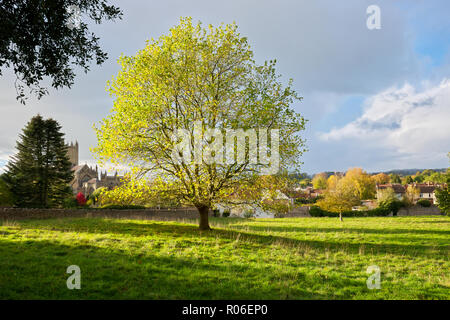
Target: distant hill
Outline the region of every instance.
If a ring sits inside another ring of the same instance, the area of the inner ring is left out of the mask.
[[[414,175],[415,175],[417,171],[422,172],[427,169],[395,169],[393,170],[385,171],[369,172],[370,175],[379,174],[379,173],[392,174],[397,174],[401,176]],[[337,173],[340,174],[345,174],[345,172],[344,172],[325,171],[327,172],[323,172],[329,177],[329,176]],[[446,172],[447,168],[439,168],[437,169],[428,169],[437,172]],[[314,174],[305,174],[310,178],[314,177],[316,173]]]
[[[415,175],[417,171],[421,172],[427,169],[395,169],[396,170],[385,171],[382,173],[389,174],[397,174],[401,176],[411,175]],[[446,172],[447,168],[439,168],[437,169],[428,169],[436,172]],[[382,172],[374,172],[370,174],[377,174]]]

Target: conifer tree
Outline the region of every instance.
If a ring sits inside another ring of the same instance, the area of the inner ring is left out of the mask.
[[[63,201],[70,193],[69,183],[73,177],[71,170],[71,166],[67,152],[67,147],[64,141],[64,134],[60,131],[61,127],[58,122],[50,118],[45,120],[39,114],[31,119],[24,129],[17,142],[17,154],[13,156],[8,164],[5,176],[5,180],[14,196],[15,200],[15,205],[21,207],[57,207],[61,205]]]

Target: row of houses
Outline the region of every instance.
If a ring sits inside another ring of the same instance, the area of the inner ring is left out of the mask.
[[[433,204],[437,203],[435,192],[436,188],[441,188],[447,186],[444,184],[437,184],[428,182],[430,183],[415,183],[403,185],[401,184],[380,184],[376,185],[377,196],[381,191],[389,188],[393,189],[394,192],[397,198],[400,200],[404,197],[407,191],[408,187],[412,187],[418,189],[418,197],[413,200],[417,201],[421,199],[428,200]]]

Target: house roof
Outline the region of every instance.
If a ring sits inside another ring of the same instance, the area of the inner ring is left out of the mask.
[[[389,188],[391,188],[393,189],[395,193],[405,193],[406,191],[406,187],[400,184],[377,184],[376,188],[378,189],[376,190],[381,190]]]
[[[415,186],[420,190],[420,193],[433,193],[436,188],[436,186],[432,185],[419,185],[419,184]]]
[[[71,168],[72,171],[76,172],[82,168],[84,165],[85,167],[84,163],[83,165],[78,165]]]

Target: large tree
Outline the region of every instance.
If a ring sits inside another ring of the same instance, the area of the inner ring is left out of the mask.
[[[360,198],[357,189],[350,179],[345,177],[338,180],[334,188],[327,189],[324,195],[323,199],[317,200],[317,205],[324,210],[337,213],[339,214],[339,218],[341,221],[343,220],[342,215],[343,212],[352,210],[352,207],[360,204]]]
[[[268,168],[292,169],[300,166],[299,157],[304,150],[304,142],[298,134],[304,128],[305,120],[290,107],[293,102],[300,99],[292,87],[291,80],[284,86],[275,71],[275,60],[260,65],[256,64],[246,38],[239,35],[236,24],[204,27],[200,24],[194,25],[189,17],[181,20],[179,25],[171,29],[169,34],[147,42],[147,46],[132,57],[122,56],[119,61],[123,70],[109,83],[109,91],[115,97],[114,106],[110,115],[97,128],[98,146],[95,150],[100,161],[128,164],[138,176],[150,177],[159,192],[175,195],[198,208],[200,216],[200,229],[209,230],[208,211],[212,206],[232,194],[243,181],[251,181],[258,172],[275,173]],[[234,139],[223,139],[230,130],[242,130],[235,145]],[[256,129],[256,144],[239,138]],[[219,161],[225,150],[227,161]],[[182,149],[182,141],[187,142]]]
[[[40,98],[48,91],[41,83],[44,77],[50,77],[53,88],[69,87],[73,84],[75,76],[74,66],[78,66],[87,73],[89,69],[89,64],[94,58],[97,64],[103,63],[108,55],[99,47],[99,38],[88,29],[87,21],[82,21],[88,19],[98,24],[105,20],[113,20],[122,16],[119,8],[108,4],[108,0],[1,0],[0,5],[0,68],[11,67],[17,78],[15,82],[18,98],[23,104],[27,98],[24,90],[26,86]]]
[[[69,183],[73,177],[71,170],[71,165],[67,153],[67,147],[63,139],[64,134],[60,131],[61,127],[54,119],[44,119],[39,115],[33,117],[23,130],[17,143],[17,154],[13,156],[8,164],[4,178],[14,196],[16,206],[23,207],[56,207],[61,205],[64,199],[71,194]]]

